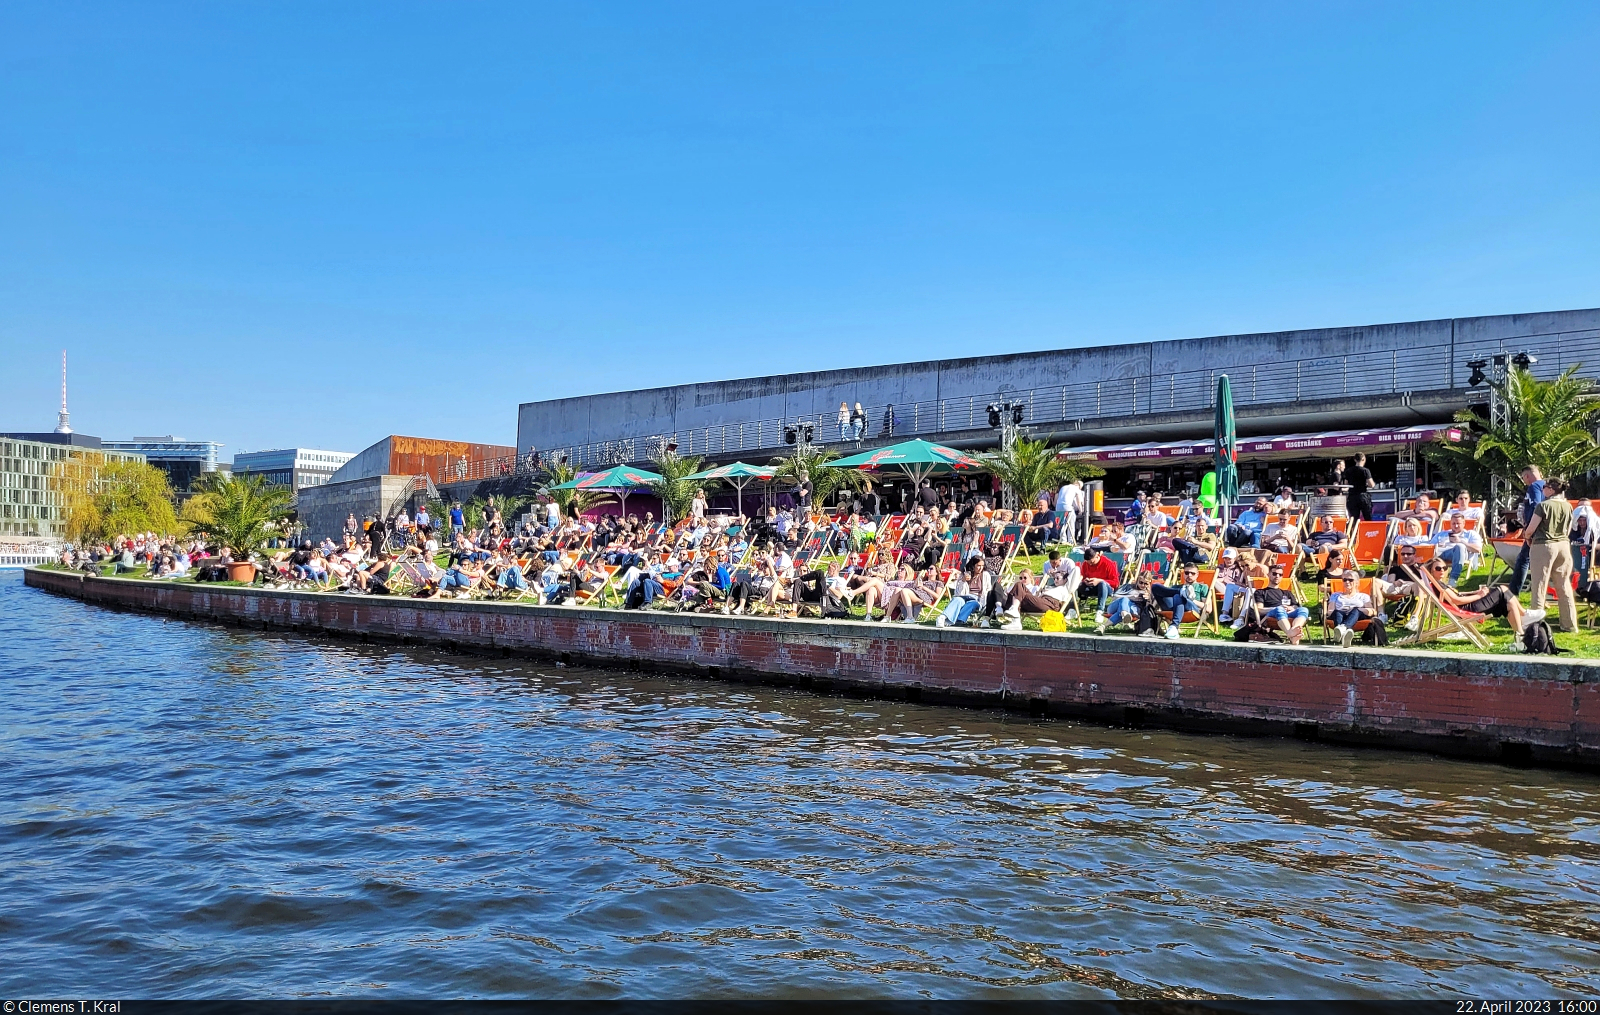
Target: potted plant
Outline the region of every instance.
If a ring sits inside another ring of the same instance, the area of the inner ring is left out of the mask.
[[[263,476],[257,474],[237,476],[214,473],[207,477],[201,490],[191,502],[189,515],[230,551],[229,580],[244,582],[253,581],[256,569],[254,558],[261,553],[268,540],[278,534],[280,522],[288,515],[291,496],[287,489],[268,484]]]

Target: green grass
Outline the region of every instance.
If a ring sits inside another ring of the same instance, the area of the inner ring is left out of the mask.
[[[1558,646],[1571,652],[1570,658],[1600,658],[1600,630],[1590,630],[1586,625],[1590,607],[1579,602],[1580,629],[1575,634],[1558,631],[1556,607],[1552,600],[1547,619]],[[1491,644],[1488,650],[1481,649],[1467,641],[1437,641],[1418,646],[1402,646],[1424,650],[1479,654],[1507,652],[1514,634],[1504,620],[1496,618],[1485,621],[1479,628]],[[1321,627],[1317,609],[1318,593],[1315,583],[1299,582],[1301,600],[1312,608],[1313,615],[1306,628],[1305,644],[1319,644]],[[1459,586],[1464,592],[1478,589],[1489,579],[1489,568],[1486,564],[1469,574],[1464,574]],[[1038,576],[1047,558],[1045,554],[1018,556],[1013,571],[1028,567]],[[1225,626],[1217,634],[1204,627],[1199,640],[1232,641],[1233,632]],[[1089,613],[1074,624],[1069,621],[1068,632],[1081,634],[1092,632]],[[1039,631],[1039,623],[1036,617],[1022,617],[1023,631]],[[864,608],[858,602],[850,607],[853,618],[864,621]],[[1130,629],[1122,628],[1108,632],[1107,637],[1134,637]],[[1496,583],[1503,583],[1509,575],[1503,566],[1495,572]],[[216,586],[240,586],[248,583],[226,581],[205,584]],[[1194,629],[1192,625],[1184,628],[1184,639],[1194,640]],[[435,558],[441,567],[448,566],[448,553]],[[47,564],[44,569],[74,571],[56,564]],[[1391,628],[1391,641],[1406,632]],[[113,567],[107,566],[102,573],[113,578]],[[145,573],[142,569],[128,577],[140,578]],[[192,583],[192,578],[183,578],[174,583]],[[675,612],[658,606],[653,612]],[[1529,598],[1525,592],[1521,600],[1526,605]],[[932,626],[932,620],[926,620],[922,626]],[[614,605],[602,608],[619,608]]]

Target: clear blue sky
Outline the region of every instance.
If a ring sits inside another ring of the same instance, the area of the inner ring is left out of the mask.
[[[356,450],[390,432],[510,443],[518,401],[667,383],[917,359],[1225,333],[1597,306],[1600,295],[1600,4],[908,4],[76,3],[10,1],[0,11],[0,429],[47,429],[54,423],[59,350],[71,351],[74,424],[103,437],[175,433],[244,449],[297,445]]]

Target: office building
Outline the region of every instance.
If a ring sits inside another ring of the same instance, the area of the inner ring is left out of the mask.
[[[325,484],[338,469],[356,456],[352,453],[300,448],[236,453],[233,459],[232,471],[236,475],[259,474],[275,485],[287,487],[295,491]]]

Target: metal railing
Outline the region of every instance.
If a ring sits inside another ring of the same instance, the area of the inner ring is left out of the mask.
[[[1440,344],[1376,353],[1357,353],[1284,361],[1238,364],[1193,371],[1136,375],[1072,384],[973,394],[950,398],[864,407],[867,420],[863,440],[882,441],[990,430],[987,407],[995,402],[1023,403],[1025,426],[1068,424],[1111,416],[1137,416],[1212,408],[1218,376],[1228,374],[1235,404],[1240,406],[1463,389],[1467,386],[1467,360],[1524,349],[1538,357],[1534,375],[1548,379],[1574,363],[1586,363],[1585,376],[1600,374],[1600,330],[1536,335],[1474,343]],[[841,443],[836,413],[824,413],[728,422],[665,433],[541,450],[545,462],[564,455],[579,469],[649,460],[672,442],[679,454],[721,457],[749,452],[780,452],[786,447],[785,428],[811,423],[814,443]],[[483,478],[517,472],[521,461],[509,458],[483,462]]]

